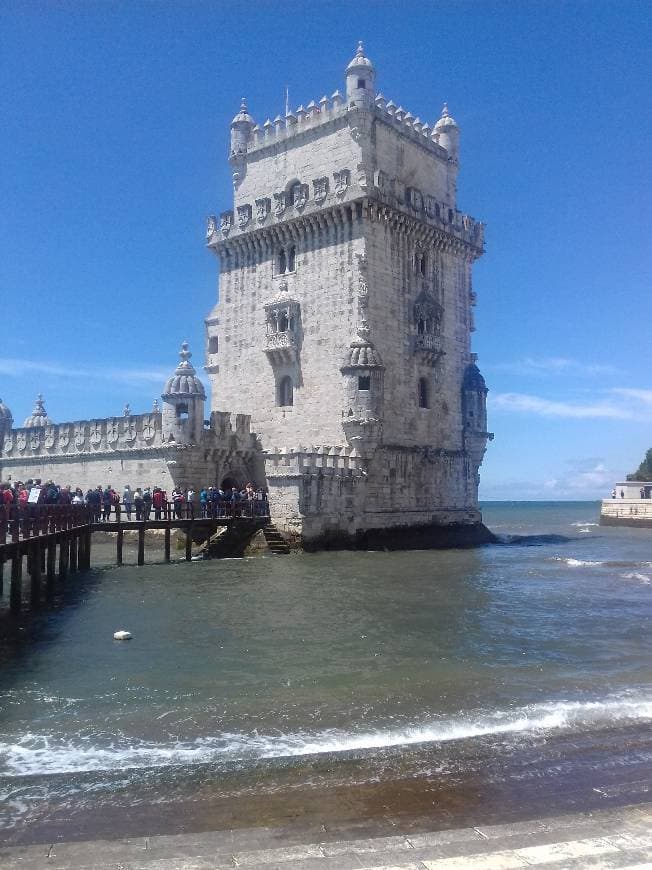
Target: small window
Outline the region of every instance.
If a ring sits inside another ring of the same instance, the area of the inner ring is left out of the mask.
[[[420,378],[418,386],[418,392],[419,408],[429,408],[429,387],[428,382],[426,378]]]
[[[427,264],[426,255],[421,255],[419,263],[419,269],[421,276],[425,277],[427,268]]]
[[[286,313],[281,313],[278,320],[278,332],[283,332],[283,333],[288,331],[288,319]]]
[[[279,406],[293,406],[293,388],[292,379],[288,376],[283,377],[279,383],[278,392],[278,402]]]
[[[218,336],[210,336],[208,342],[208,351],[210,354],[214,354],[218,352]]]
[[[295,246],[291,246],[288,250],[287,261],[287,269],[290,273],[295,271],[296,251]]]
[[[278,268],[278,274],[282,275],[286,273],[287,269],[287,262],[285,249],[281,248],[278,254],[277,264]]]
[[[370,391],[370,378],[369,374],[364,376],[358,376],[358,391]]]
[[[189,412],[187,404],[180,404],[176,406],[176,414],[178,422],[186,422],[189,418]]]
[[[366,80],[364,79],[358,79],[357,87],[360,89],[365,89],[366,87]]]

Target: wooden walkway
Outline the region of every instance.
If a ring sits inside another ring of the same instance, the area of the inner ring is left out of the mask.
[[[205,517],[179,517],[168,511],[156,518],[124,521],[119,507],[109,519],[103,521],[94,509],[85,505],[14,505],[0,507],[0,597],[4,590],[5,566],[10,563],[10,609],[18,612],[22,606],[23,586],[23,571],[25,559],[30,586],[30,602],[32,607],[40,607],[45,579],[45,599],[50,602],[54,596],[55,579],[64,580],[68,575],[91,567],[92,532],[110,532],[116,535],[116,563],[123,564],[124,532],[137,532],[137,565],[145,564],[145,536],[149,530],[163,530],[164,561],[170,562],[171,553],[171,531],[182,530],[185,536],[185,560],[191,560],[193,540],[201,530],[204,539],[211,537],[219,527],[232,527],[246,534],[267,527],[270,518],[264,515]]]

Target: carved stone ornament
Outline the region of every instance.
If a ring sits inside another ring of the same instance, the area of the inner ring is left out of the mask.
[[[244,229],[248,224],[251,220],[252,216],[252,206],[248,204],[237,207],[237,219],[238,225],[240,229]]]
[[[262,198],[256,199],[255,203],[256,205],[256,218],[259,223],[264,223],[271,211],[271,200],[267,196]]]
[[[292,196],[293,204],[296,210],[301,211],[307,204],[309,193],[309,189],[307,184],[296,184],[292,190]]]
[[[10,433],[5,438],[3,445],[3,449],[5,453],[12,453],[14,446],[14,442]]]
[[[434,196],[428,195],[425,198],[425,209],[426,213],[429,218],[433,219],[437,217],[437,202]]]
[[[90,427],[90,443],[95,447],[100,446],[102,439],[102,428],[101,423],[97,422],[93,422]]]
[[[327,197],[329,190],[329,180],[327,176],[326,176],[312,180],[314,195],[314,200],[320,205]]]
[[[65,425],[59,428],[59,447],[63,449],[67,449],[70,443],[70,427]]]
[[[109,444],[114,444],[118,441],[119,435],[119,428],[117,420],[113,419],[107,422],[107,440]]]
[[[423,195],[417,188],[409,187],[406,191],[406,200],[413,211],[420,213],[423,209]]]
[[[377,170],[375,174],[375,186],[382,192],[387,194],[390,190],[390,180],[387,174],[381,170]]]
[[[124,440],[127,442],[132,442],[136,440],[137,435],[136,422],[129,418],[125,418],[123,426],[125,427],[123,428]]]
[[[50,426],[45,429],[44,441],[44,445],[48,450],[54,447],[56,435],[56,430],[54,426]]]
[[[35,451],[39,449],[40,445],[40,431],[37,429],[32,429],[30,432],[29,442],[30,440],[30,448]]]
[[[86,428],[83,424],[79,424],[75,426],[74,435],[74,441],[76,448],[81,449],[85,445],[86,435]]]
[[[142,433],[145,440],[150,440],[154,438],[156,429],[155,428],[155,423],[153,418],[148,416],[144,418],[142,430]]]
[[[335,193],[338,197],[342,197],[346,192],[350,183],[350,172],[348,169],[344,169],[338,172],[334,172],[334,187]]]
[[[215,215],[210,215],[207,219],[206,240],[210,241],[213,236],[217,231],[217,219]]]
[[[220,230],[223,236],[228,236],[232,228],[233,224],[233,211],[228,211],[220,214]]]
[[[19,451],[25,451],[27,444],[27,434],[24,432],[18,432],[16,436],[16,445]]]
[[[281,192],[273,194],[274,200],[274,212],[277,217],[280,217],[284,212],[286,208],[286,195],[285,190]]]

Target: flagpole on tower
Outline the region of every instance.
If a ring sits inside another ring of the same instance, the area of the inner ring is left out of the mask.
[[[285,114],[286,118],[289,113],[289,90],[288,86],[286,86],[285,93]]]

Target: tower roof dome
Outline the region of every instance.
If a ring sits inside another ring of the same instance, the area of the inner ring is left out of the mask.
[[[163,398],[184,396],[189,397],[193,396],[205,399],[206,396],[203,384],[196,375],[196,371],[189,360],[192,355],[188,348],[188,343],[184,341],[179,352],[180,361],[175,370],[174,374],[167,380],[162,396]]]
[[[342,369],[357,368],[383,368],[382,358],[369,337],[369,328],[363,325],[358,328],[357,333],[359,337],[352,342],[343,360]]]
[[[25,419],[23,426],[25,428],[31,428],[42,427],[53,424],[53,421],[48,416],[44,406],[42,394],[38,394],[34,408],[30,416]]]
[[[362,40],[360,41],[355,55],[348,65],[346,71],[347,73],[359,71],[370,71],[374,72],[375,70],[374,66],[371,60],[365,56]]]
[[[242,97],[239,111],[234,117],[232,121],[232,126],[241,123],[247,123],[252,125],[255,123],[253,118],[248,111],[246,99]]]
[[[9,408],[3,402],[0,398],[0,426],[4,423],[9,423],[10,427],[13,422],[13,417],[11,412]]]
[[[435,125],[435,131],[440,131],[445,128],[452,127],[458,128],[457,123],[453,117],[449,114],[447,103],[444,103],[441,116]]]
[[[485,380],[479,369],[475,363],[471,363],[465,370],[463,381],[463,390],[471,390],[488,392]]]

